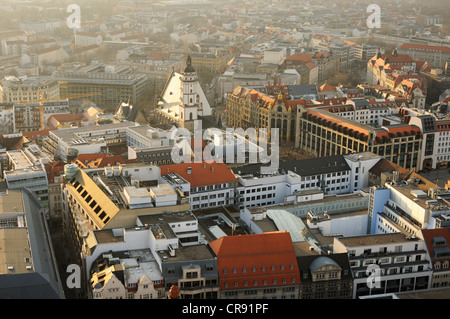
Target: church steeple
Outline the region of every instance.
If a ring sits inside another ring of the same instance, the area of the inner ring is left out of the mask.
[[[181,79],[182,99],[182,106],[187,107],[198,106],[199,101],[198,88],[199,87],[198,82],[197,74],[195,69],[192,65],[192,60],[189,54],[186,60],[186,65],[183,71]]]
[[[196,71],[194,67],[192,65],[192,59],[190,55],[189,54],[186,60],[186,65],[183,71],[183,73],[195,73]]]

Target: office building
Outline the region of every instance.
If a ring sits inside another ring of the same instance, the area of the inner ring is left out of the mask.
[[[299,134],[296,141],[296,146],[319,157],[340,154],[347,154],[357,152],[370,152],[383,157],[394,163],[406,168],[411,169],[415,168],[418,170],[422,169],[422,163],[420,158],[421,150],[421,145],[423,138],[420,129],[416,125],[401,124],[378,127],[360,123],[321,109],[308,109],[299,116]]]
[[[382,234],[334,238],[333,253],[347,253],[348,255],[354,279],[353,286],[353,299],[363,296],[372,295],[429,289],[431,284],[432,274],[431,264],[428,255],[424,241],[401,233],[394,233],[390,234]]]

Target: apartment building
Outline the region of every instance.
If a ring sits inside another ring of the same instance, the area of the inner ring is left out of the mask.
[[[429,257],[432,264],[433,274],[431,284],[431,288],[448,287],[450,284],[449,255],[449,246],[450,232],[449,228],[445,227],[444,228],[426,229],[422,229],[422,235],[426,244]]]
[[[218,52],[214,53],[199,53],[201,52],[195,53],[195,52],[190,54],[192,59],[192,63],[193,67],[199,71],[206,70],[210,71],[216,74],[220,73],[226,65],[228,61],[226,54],[219,54]]]
[[[47,123],[50,116],[57,114],[68,114],[70,113],[69,108],[69,102],[68,98],[63,100],[47,101],[43,101],[41,102],[43,106],[43,118],[44,126],[47,127]]]
[[[382,86],[387,86],[387,82],[386,78],[393,73],[402,74],[406,74],[410,72],[415,73],[417,69],[417,61],[409,55],[405,54],[399,54],[397,50],[393,50],[395,51],[390,54],[383,54],[380,52],[370,58],[367,62],[367,77],[366,79],[369,85],[378,84]]]
[[[15,103],[13,109],[14,107],[15,131],[18,132],[23,132],[36,131],[44,129],[45,125],[44,118],[44,111],[42,103]]]
[[[334,238],[333,249],[333,253],[347,253],[354,279],[353,284],[353,300],[362,296],[370,296],[382,294],[429,289],[431,285],[432,277],[432,270],[425,243],[423,240],[400,233],[393,233],[389,234],[382,234]]]
[[[63,227],[69,252],[73,262],[85,266],[85,255],[90,254],[87,250],[90,233],[96,230],[130,227],[136,225],[137,216],[144,214],[171,212],[175,213],[188,211],[190,207],[188,200],[167,184],[159,185],[160,172],[158,167],[139,164],[129,164],[85,171],[73,165],[66,165],[62,189],[63,201]],[[87,280],[85,276],[81,293],[87,293]]]
[[[95,299],[163,299],[165,296],[164,281],[160,270],[150,249],[117,251],[102,254],[92,265],[90,282],[91,288],[90,298]]]
[[[174,185],[184,185],[184,195],[189,198],[192,210],[198,210],[215,207],[230,206],[235,206],[235,190],[238,182],[236,177],[230,168],[224,163],[211,162],[213,163],[202,162],[198,163],[183,163],[168,165],[164,165],[160,166],[161,174],[166,180]]]
[[[420,156],[422,160],[424,168],[436,168],[440,166],[446,166],[450,160],[450,121],[444,118],[439,118],[430,113],[424,114],[417,113],[409,115],[409,124],[419,127],[423,135],[423,145]]]
[[[353,285],[353,276],[347,253],[343,253],[335,254],[331,253],[327,255],[322,255],[298,256],[297,260],[300,273],[299,299],[351,299],[353,295],[352,293]]]
[[[17,103],[21,101],[25,101],[36,102],[42,99],[48,99],[52,100],[60,98],[60,87],[58,82],[49,77],[35,76],[37,77],[21,77],[19,78],[11,76],[6,76],[0,82],[0,98],[2,103],[9,102]]]
[[[380,49],[379,47],[365,44],[357,44],[353,46],[354,50],[354,56],[355,60],[358,65],[362,66],[366,65],[368,61],[378,53]]]
[[[100,272],[89,272],[88,277],[90,281],[89,288],[94,298],[107,298],[108,294],[114,294],[113,298],[136,299],[164,298],[167,291],[175,284],[180,290],[180,294],[183,299],[215,299],[219,297],[217,261],[213,252],[205,243],[205,235],[199,227],[198,219],[192,214],[186,211],[176,213],[170,211],[165,213],[136,216],[135,226],[93,231],[89,237],[86,255],[86,270],[96,270],[98,262],[107,259],[111,261],[117,260],[122,269],[114,269],[120,274],[124,270],[121,281],[110,287],[106,283],[112,282],[111,277],[99,282]],[[115,288],[117,291],[108,291]]]
[[[420,158],[421,146],[423,138],[419,127],[414,125],[400,124],[378,127],[378,128],[365,124],[360,123],[321,109],[309,109],[299,115],[299,133],[296,140],[296,146],[319,157],[341,154],[347,154],[357,152],[370,152],[383,157],[396,164],[409,169],[422,169],[422,163]]]
[[[37,50],[29,51],[22,56],[23,61],[25,61],[39,67],[43,67],[54,64],[58,65],[65,62],[69,60],[70,56],[68,52],[64,48],[59,45],[54,45],[54,46]]]
[[[336,72],[340,69],[340,57],[337,53],[336,55],[328,51],[324,50],[318,50],[313,53],[297,53],[290,56],[286,56],[282,67],[290,68],[292,67],[296,68],[296,65],[301,65],[305,66],[310,70],[309,75],[309,83],[314,83],[318,85],[322,84],[330,77]],[[301,74],[303,72],[298,72]],[[315,80],[317,82],[312,82]],[[314,75],[317,74],[317,77]]]
[[[62,198],[62,189],[61,187],[63,180],[65,162],[61,161],[53,161],[45,165],[47,175],[48,185],[49,207],[49,218],[56,220],[62,220],[63,205]]]
[[[257,299],[261,298],[296,299],[298,295],[299,284],[301,280],[294,248],[289,232],[283,231],[258,234],[235,236],[228,236],[222,237],[209,243],[217,258],[219,283],[221,294],[220,299]]]
[[[174,284],[180,289],[180,297],[183,299],[216,299],[220,297],[220,292],[217,260],[214,253],[207,244],[206,235],[204,231],[200,229],[198,220],[193,213],[180,213],[178,214],[166,214],[162,217],[157,215],[151,216],[139,216],[138,225],[151,225],[153,233],[156,238],[156,244],[154,250],[158,249],[155,255],[157,260],[159,261],[164,280],[165,288],[168,292]]]
[[[318,65],[311,61],[313,54],[303,53],[298,53],[285,57],[284,63],[278,67],[281,69],[294,69],[300,74],[301,78],[301,84],[318,84],[319,73],[319,69]]]
[[[15,125],[14,108],[13,103],[3,103],[1,104],[0,105],[0,131],[4,134],[10,134],[15,132]]]

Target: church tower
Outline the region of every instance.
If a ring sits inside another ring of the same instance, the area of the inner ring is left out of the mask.
[[[181,97],[180,106],[181,118],[185,121],[189,121],[198,119],[199,99],[199,94],[198,90],[199,86],[198,80],[197,73],[195,69],[192,65],[192,61],[190,56],[188,56],[186,61],[186,65],[181,75]]]

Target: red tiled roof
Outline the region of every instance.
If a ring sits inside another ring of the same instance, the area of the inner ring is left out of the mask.
[[[48,119],[53,118],[60,122],[72,121],[83,120],[84,116],[83,114],[54,114],[49,117],[50,118]]]
[[[48,181],[49,183],[53,183],[54,181],[54,177],[57,176],[62,175],[60,174],[64,173],[64,165],[67,163],[63,161],[56,161],[49,164],[45,165],[45,169],[47,174]]]
[[[448,228],[437,228],[433,229],[422,229],[422,233],[423,237],[428,249],[429,254],[432,260],[437,260],[441,261],[450,260],[450,259],[447,255],[447,257],[435,258],[434,255],[434,248],[439,247],[450,247],[450,229]],[[442,237],[446,239],[447,243],[446,245],[437,245],[433,246],[433,238],[435,238],[436,237]]]
[[[410,173],[410,171],[386,159],[382,158],[369,170],[371,174],[373,174],[377,176],[380,176],[382,172],[383,173],[397,171],[400,173],[400,178],[403,179]]]
[[[334,91],[336,90],[336,86],[333,86],[326,83],[323,84],[323,85],[319,87],[319,89],[321,92],[328,91]]]
[[[415,50],[432,51],[438,51],[446,53],[450,53],[450,47],[438,46],[434,46],[418,44],[405,43],[401,45],[399,49],[404,49],[406,50],[411,49]]]
[[[231,169],[229,169],[225,163],[215,163],[217,162],[209,163],[204,162],[198,163],[183,163],[160,166],[161,176],[164,176],[171,173],[176,173],[189,182],[191,187],[195,187],[213,185],[228,183],[237,181],[236,177],[233,173]]]
[[[306,62],[311,61],[314,55],[315,54],[303,53],[296,53],[290,56],[286,56],[285,59],[289,61],[299,61]]]
[[[54,129],[47,129],[34,131],[22,132],[22,135],[27,138],[35,141],[40,137],[44,137],[49,135],[49,131],[56,130],[56,129],[52,128]]]
[[[290,234],[285,231],[278,231],[259,234],[255,234],[235,236],[225,236],[208,243],[217,256],[219,272],[220,289],[232,289],[257,287],[278,286],[297,284],[301,281],[296,257]]]

